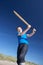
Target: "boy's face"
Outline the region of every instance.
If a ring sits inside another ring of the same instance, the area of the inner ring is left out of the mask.
[[[22,28],[20,27],[18,27],[17,30],[19,33],[22,33]]]

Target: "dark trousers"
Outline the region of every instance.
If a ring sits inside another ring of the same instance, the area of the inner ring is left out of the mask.
[[[28,45],[26,44],[21,43],[23,44],[19,44],[17,50],[17,64],[19,65],[19,63],[21,63],[25,62],[25,56],[28,50]]]

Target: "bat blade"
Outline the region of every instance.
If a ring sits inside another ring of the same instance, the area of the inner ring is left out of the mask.
[[[23,22],[27,25],[31,25],[29,24],[28,24],[26,20],[23,20],[25,19],[21,16],[14,10],[15,11],[13,11],[16,16]]]

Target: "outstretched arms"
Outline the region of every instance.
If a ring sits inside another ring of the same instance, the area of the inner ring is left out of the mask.
[[[29,37],[33,36],[35,34],[36,30],[35,27],[32,32],[32,33],[26,35]]]

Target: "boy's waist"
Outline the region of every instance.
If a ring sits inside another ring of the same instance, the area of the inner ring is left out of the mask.
[[[20,44],[24,44],[28,45],[28,43],[18,43]]]

